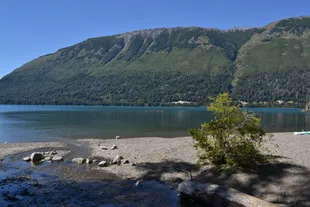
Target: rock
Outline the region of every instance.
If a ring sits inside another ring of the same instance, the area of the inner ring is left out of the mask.
[[[119,155],[115,155],[117,156],[113,159],[112,164],[120,164],[120,163],[123,158],[123,157]]]
[[[123,164],[127,164],[130,163],[129,160],[127,160],[127,159],[123,161]]]
[[[54,155],[58,154],[55,150],[50,153],[53,155]]]
[[[63,157],[59,156],[54,156],[52,159],[52,161],[63,161]]]
[[[99,160],[95,159],[94,158],[93,163],[97,163],[98,161]]]
[[[116,136],[115,139],[120,139],[122,137],[120,136]]]
[[[102,150],[108,150],[108,148],[104,146],[103,145]]]
[[[80,157],[81,158],[74,158],[73,157],[72,162],[80,164],[84,164],[86,160],[84,158]]]
[[[114,145],[109,149],[113,150],[119,148],[115,145]]]
[[[92,162],[94,161],[88,158],[86,160],[87,165],[88,164],[94,163]]]
[[[45,157],[45,159],[43,160],[47,161],[51,161],[52,159],[52,157],[48,156],[50,157]]]
[[[20,193],[20,196],[29,196],[30,194],[31,193],[27,190],[29,189],[24,188]]]
[[[25,157],[24,156],[23,161],[30,162],[31,160],[31,158],[29,157]]]
[[[100,167],[104,167],[108,166],[108,163],[106,161],[102,161],[97,165]]]
[[[16,195],[15,198],[19,200],[23,200],[24,198],[24,197],[20,195]]]
[[[180,196],[184,196],[191,199],[198,200],[204,203],[208,206],[238,206],[242,207],[255,206],[274,207],[279,206],[265,201],[241,192],[232,188],[227,188],[223,186],[218,185],[209,183],[204,184],[188,181],[184,181],[178,185],[178,189],[177,189],[180,194]]]
[[[132,163],[132,166],[136,166],[136,163]]]
[[[137,188],[141,186],[142,181],[140,180],[138,180],[135,184],[136,189]]]
[[[44,157],[42,153],[38,152],[33,152],[35,153],[32,153],[30,157],[32,161],[39,161],[43,159],[44,159]]]

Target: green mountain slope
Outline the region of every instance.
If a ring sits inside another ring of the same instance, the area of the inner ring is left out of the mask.
[[[305,96],[310,92],[308,89],[310,85],[308,84],[310,76],[310,18],[293,18],[284,20],[268,25],[265,31],[260,34],[254,36],[246,43],[241,47],[236,63],[237,69],[235,75],[235,80],[233,81],[234,89],[234,95],[237,100],[243,100],[251,102],[270,101],[283,100],[293,102],[305,103]]]
[[[0,103],[19,104],[66,104],[127,105],[165,105],[178,100],[188,101],[196,105],[204,105],[209,97],[225,91],[231,91],[235,100],[252,102],[281,100],[304,102],[307,89],[306,83],[309,78],[310,65],[310,17],[285,19],[262,28],[242,29],[237,29],[225,31],[195,27],[185,28],[167,28],[136,31],[107,37],[92,38],[75,45],[61,49],[54,53],[43,56],[25,64],[0,80]]]

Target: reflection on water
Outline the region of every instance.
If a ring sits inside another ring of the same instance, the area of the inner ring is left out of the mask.
[[[204,108],[179,108],[157,107],[104,107],[70,106],[30,106],[0,105],[0,142],[39,141],[46,141],[55,139],[59,137],[64,138],[112,138],[119,134],[123,137],[135,137],[156,136],[167,137],[186,136],[189,128],[200,127],[201,123],[210,120],[213,115]],[[270,132],[310,130],[310,113],[304,113],[299,109],[266,109],[258,108],[256,109],[246,109],[255,112],[262,118],[262,125]]]
[[[268,131],[273,132],[288,132],[306,130],[310,130],[310,113],[305,113],[300,110],[296,109],[273,109],[275,110],[270,109],[266,109],[266,111],[256,111],[256,109],[253,109],[253,111],[258,113],[262,120],[263,125]]]

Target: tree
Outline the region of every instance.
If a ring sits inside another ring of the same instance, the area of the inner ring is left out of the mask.
[[[195,145],[198,151],[199,161],[204,163],[209,162],[217,166],[228,165],[234,167],[251,167],[252,165],[266,161],[261,153],[263,138],[266,132],[262,129],[260,121],[255,115],[243,110],[238,106],[233,105],[232,100],[228,93],[222,93],[215,98],[211,99],[212,103],[208,106],[208,110],[214,113],[214,118],[209,122],[202,124],[201,128],[188,130],[190,134],[196,142]]]

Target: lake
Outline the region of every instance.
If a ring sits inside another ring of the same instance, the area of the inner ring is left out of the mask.
[[[200,127],[200,124],[211,119],[213,115],[204,108],[170,107],[137,107],[91,106],[40,106],[18,105],[0,105],[0,143],[5,142],[53,141],[59,138],[68,138],[72,139],[85,138],[113,138],[117,135],[124,137],[148,137],[152,136],[167,137],[187,136],[187,129],[191,128]],[[301,112],[301,109],[250,108],[246,110],[256,112],[262,120],[262,124],[268,132],[289,132],[305,130],[310,130],[310,113]]]

